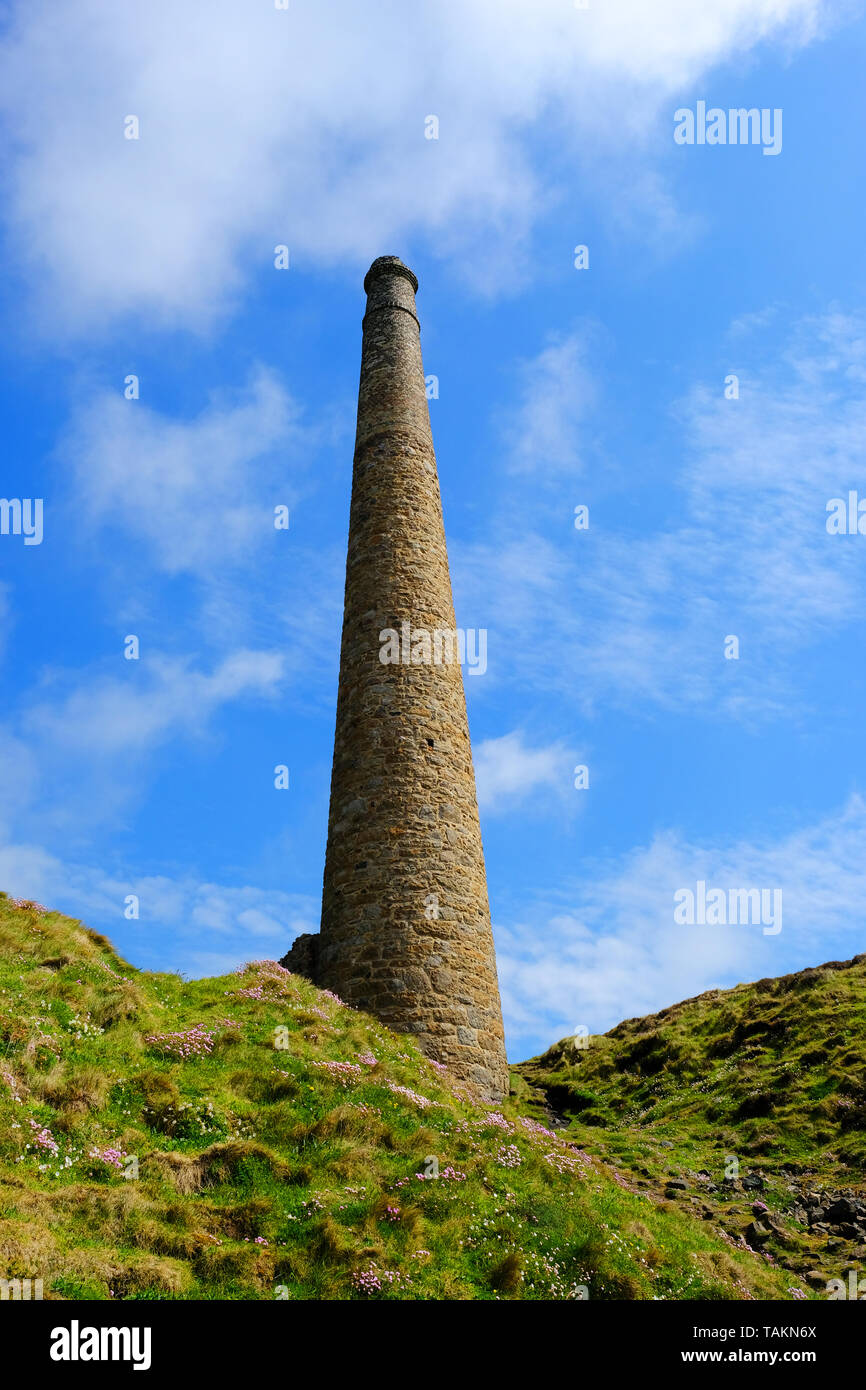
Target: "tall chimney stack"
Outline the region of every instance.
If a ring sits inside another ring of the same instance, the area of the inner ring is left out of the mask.
[[[456,633],[436,462],[431,432],[415,302],[416,276],[395,256],[376,259],[368,271],[348,548],[339,687],[320,935],[299,938],[283,962],[399,1031],[413,1034],[423,1051],[493,1101],[508,1093],[508,1073],[462,675],[455,645],[442,641],[438,663],[420,634]]]

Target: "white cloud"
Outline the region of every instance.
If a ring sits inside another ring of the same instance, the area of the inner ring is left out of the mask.
[[[158,767],[155,754],[176,739],[187,744],[210,737],[214,719],[228,706],[239,702],[269,700],[283,688],[286,664],[281,652],[240,650],[227,652],[210,670],[197,669],[189,659],[149,653],[138,662],[115,661],[125,666],[124,678],[88,669],[73,673],[54,671],[47,674],[42,686],[31,693],[28,706],[13,728],[0,729],[0,747],[7,776],[0,794],[0,829],[15,824],[17,836],[55,832],[72,835],[76,843],[99,826],[122,824],[131,804],[145,794]]]
[[[532,748],[526,746],[519,730],[500,737],[482,740],[474,751],[474,763],[479,806],[489,814],[495,814],[520,804],[541,789],[547,789],[548,797],[561,797],[564,791],[571,786],[571,773],[574,760],[561,744]]]
[[[221,393],[193,421],[176,420],[151,409],[144,400],[128,401],[118,392],[106,392],[89,400],[72,420],[61,454],[71,462],[73,494],[69,501],[79,524],[114,527],[146,543],[158,566],[168,573],[193,572],[218,577],[226,563],[256,555],[274,535],[274,506],[291,504],[297,483],[286,466],[286,455],[298,457],[302,435],[297,409],[274,374],[261,367],[254,372],[245,391],[233,397]]]
[[[144,400],[126,401],[118,390],[90,396],[74,413],[58,451],[68,482],[61,506],[63,530],[86,565],[98,553],[112,622],[122,633],[152,631],[169,621],[176,641],[188,623],[188,647],[224,655],[239,647],[279,643],[286,672],[303,675],[307,691],[325,675],[330,699],[332,675],[328,653],[338,654],[345,558],[342,548],[298,543],[296,514],[317,482],[310,464],[318,448],[342,436],[343,424],[325,405],[315,426],[302,421],[300,409],[275,374],[260,365],[240,391],[214,393],[197,415],[178,419],[151,408]],[[158,584],[163,574],[170,580],[191,576],[196,582],[193,612],[184,602],[185,588],[177,586],[166,599]],[[275,530],[275,507],[289,508],[291,530]]]
[[[23,720],[27,732],[54,749],[70,751],[79,758],[135,758],[182,732],[186,737],[203,733],[211,716],[224,704],[239,699],[274,695],[280,684],[283,662],[279,653],[241,650],[226,657],[210,673],[194,670],[188,661],[156,655],[130,666],[140,680],[103,677],[89,680],[80,676],[78,687],[61,700],[35,703]]]
[[[115,657],[76,670],[43,668],[39,681],[19,698],[24,711],[4,735],[21,787],[9,806],[30,826],[81,829],[125,815],[132,801],[146,792],[157,751],[175,739],[188,743],[208,736],[216,715],[230,704],[270,698],[302,684],[306,703],[332,697],[337,665],[344,557],[325,548],[305,553],[274,528],[274,507],[280,503],[293,508],[304,484],[304,464],[315,432],[300,424],[298,410],[274,375],[259,367],[241,392],[216,394],[196,417],[177,421],[115,391],[92,398],[73,417],[61,452],[71,480],[63,504],[66,534],[89,563],[96,552],[105,582],[104,596],[116,645]],[[120,645],[128,633],[141,641],[141,660],[124,662]],[[198,581],[194,591],[176,582],[187,575]],[[174,651],[155,647],[160,632]],[[160,591],[162,574],[175,584]],[[0,790],[0,816],[6,799]]]
[[[508,1036],[517,1057],[521,1039],[530,1038],[546,1046],[583,1024],[592,1032],[603,1032],[625,1018],[640,1016],[710,989],[788,972],[834,958],[849,958],[863,950],[866,891],[866,804],[855,796],[842,811],[779,839],[714,845],[693,844],[671,831],[657,835],[649,845],[602,867],[597,876],[565,887],[556,902],[538,903],[527,921],[496,925],[497,957]],[[699,880],[715,888],[780,888],[782,893],[782,932],[766,936],[759,925],[679,926],[673,920],[675,891],[695,887]]]
[[[534,480],[564,472],[574,474],[582,468],[582,427],[596,394],[594,376],[586,366],[587,334],[584,330],[553,340],[534,358],[523,364],[519,370],[519,402],[504,425],[503,431],[509,453],[511,472],[532,473]]]
[[[94,334],[114,318],[138,311],[156,322],[204,328],[225,311],[257,270],[269,272],[276,243],[289,243],[298,271],[313,263],[362,263],[420,233],[433,254],[460,260],[477,288],[519,280],[522,243],[557,190],[533,171],[532,138],[553,133],[572,175],[591,161],[609,182],[611,165],[618,169],[618,211],[635,198],[670,229],[677,223],[668,198],[646,167],[656,138],[669,148],[668,104],[712,67],[768,41],[791,47],[810,41],[825,10],[820,0],[720,0],[710,8],[685,0],[608,0],[583,12],[561,0],[448,0],[432,6],[292,4],[288,10],[211,0],[204,13],[196,0],[168,0],[120,9],[112,0],[85,0],[61,10],[44,0],[19,0],[0,55],[0,91],[11,157],[7,201],[12,243],[28,266],[54,337],[65,327]],[[140,119],[140,140],[123,138],[123,119],[132,113]],[[441,118],[439,141],[423,139],[427,114]]]
[[[30,805],[36,795],[38,786],[38,764],[33,749],[27,741],[19,737],[7,727],[0,726],[0,765],[4,769],[0,782],[0,827],[6,818],[21,816]]]
[[[235,886],[198,881],[190,875],[177,879],[159,875],[131,875],[128,879],[92,864],[62,860],[40,846],[17,843],[0,839],[0,883],[10,896],[39,901],[51,909],[67,912],[107,933],[131,962],[148,968],[194,970],[201,974],[222,973],[251,958],[275,958],[285,953],[297,933],[318,930],[319,904],[307,896],[245,885]],[[131,921],[124,917],[125,900],[130,893],[139,898],[140,918]]]
[[[671,477],[668,501],[657,490],[642,513],[643,527],[624,529],[591,513],[590,530],[576,534],[570,522],[573,501],[582,497],[560,482],[556,515],[528,470],[524,489],[511,488],[486,540],[455,550],[455,583],[463,610],[483,611],[489,632],[490,679],[575,695],[588,710],[600,699],[673,708],[715,707],[741,718],[774,717],[797,708],[798,653],[866,616],[866,550],[850,537],[826,534],[826,502],[858,486],[866,413],[860,381],[866,369],[866,323],[835,310],[795,325],[773,356],[759,349],[751,368],[745,330],[738,340],[740,399],[724,399],[721,376],[712,389],[697,386],[676,410],[686,461]],[[723,641],[731,633],[740,638],[740,662],[724,660]],[[539,476],[545,481],[545,456],[539,453]],[[507,667],[497,656],[508,652]]]

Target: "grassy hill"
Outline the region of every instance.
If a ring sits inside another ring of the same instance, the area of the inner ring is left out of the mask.
[[[254,962],[229,977],[196,981],[137,970],[117,957],[109,941],[69,918],[0,896],[0,1277],[42,1279],[45,1297],[59,1299],[644,1299],[770,1299],[802,1296],[788,1272],[665,1196],[643,1191],[615,1162],[552,1130],[538,1078],[517,1077],[517,1094],[499,1109],[481,1107],[410,1042],[272,962]],[[610,1114],[615,1138],[634,1107],[624,1092],[592,1101],[598,1114]],[[572,1086],[572,1070],[548,1054],[563,1085]],[[604,1048],[627,1047],[626,1032]]]
[[[832,962],[791,975],[707,993],[644,1018],[627,1020],[603,1036],[563,1041],[517,1069],[530,1094],[543,1095],[569,1123],[563,1131],[594,1154],[628,1169],[636,1185],[756,1246],[796,1273],[816,1272],[810,1281],[817,1287],[854,1264],[866,1270],[866,954],[845,962]]]

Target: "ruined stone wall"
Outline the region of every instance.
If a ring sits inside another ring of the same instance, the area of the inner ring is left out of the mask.
[[[508,1074],[461,668],[458,663],[382,664],[380,632],[409,623],[412,629],[453,631],[455,623],[435,457],[429,420],[415,303],[416,277],[396,257],[381,257],[368,272],[348,552],[335,745],[320,936],[297,948],[315,962],[317,982],[399,1031],[413,1033],[422,1049],[492,1099],[508,1090]]]

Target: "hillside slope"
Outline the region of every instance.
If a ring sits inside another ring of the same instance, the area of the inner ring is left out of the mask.
[[[517,1069],[530,1094],[541,1095],[570,1122],[566,1133],[598,1156],[626,1167],[638,1188],[657,1194],[768,1253],[819,1288],[843,1268],[866,1263],[866,954],[853,959],[701,995],[641,1019],[626,1020],[603,1036],[565,1040]]]
[[[0,1278],[42,1279],[45,1297],[60,1299],[447,1299],[786,1298],[803,1296],[785,1271],[674,1205],[635,1190],[632,1181],[539,1122],[538,1096],[512,1100],[497,1111],[477,1106],[410,1042],[271,962],[256,962],[225,978],[186,982],[177,976],[140,972],[119,959],[106,939],[58,914],[0,896]]]

